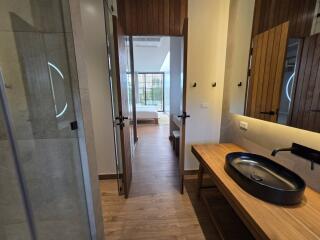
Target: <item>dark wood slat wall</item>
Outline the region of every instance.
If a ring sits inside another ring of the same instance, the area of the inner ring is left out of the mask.
[[[182,33],[182,31],[184,20],[187,16],[188,8],[188,0],[118,0],[118,17],[122,26],[123,26],[126,35],[163,35],[180,36]]]
[[[257,35],[287,21],[291,22],[290,23],[289,30],[289,37],[305,37],[310,35],[316,2],[316,0],[256,0],[255,5],[254,21],[252,33],[253,37]]]
[[[278,117],[275,115],[262,114],[261,112],[267,112],[272,111],[277,112],[280,101],[280,97],[283,74],[283,69],[287,46],[289,26],[288,21],[271,29],[255,36],[253,40],[253,57],[251,69],[252,74],[249,83],[248,103],[247,104],[246,115],[251,117],[276,122]]]
[[[320,112],[316,112],[320,109],[320,34],[317,34],[310,37],[305,38],[303,44],[302,51],[300,59],[300,64],[298,68],[298,74],[296,80],[294,97],[291,110],[291,115],[289,119],[288,125],[295,127],[317,132],[320,132]]]

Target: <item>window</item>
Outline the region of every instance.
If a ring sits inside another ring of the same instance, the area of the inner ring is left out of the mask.
[[[138,87],[137,85],[138,90],[137,103],[141,106],[147,106],[154,107],[159,111],[164,111],[164,73],[158,72],[160,73],[138,73]]]

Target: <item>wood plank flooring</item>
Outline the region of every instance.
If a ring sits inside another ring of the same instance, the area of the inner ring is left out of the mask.
[[[190,200],[197,201],[195,195],[196,180],[194,177],[186,180],[186,190],[184,195],[179,194],[178,175],[178,163],[168,139],[168,125],[143,125],[138,127],[138,134],[139,140],[135,152],[135,157],[133,160],[133,171],[132,188],[129,198],[125,199],[117,194],[117,185],[116,180],[108,180],[100,181],[105,229],[105,235],[107,240],[119,239],[123,240],[130,239],[155,239],[159,240],[182,239],[219,239],[218,234],[210,222],[209,217],[205,209],[195,205]],[[199,220],[206,226],[204,227],[199,225]],[[204,233],[209,237],[205,237]]]

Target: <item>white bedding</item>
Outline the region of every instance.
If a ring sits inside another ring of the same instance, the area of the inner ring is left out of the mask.
[[[147,106],[137,106],[136,111],[137,120],[154,119],[158,119],[159,117],[157,109],[157,107]]]

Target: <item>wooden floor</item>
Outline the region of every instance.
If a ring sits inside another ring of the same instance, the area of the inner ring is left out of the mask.
[[[168,138],[168,125],[143,125],[138,127],[139,140],[135,152],[135,157],[133,161],[133,176],[131,192],[128,200],[117,194],[117,185],[115,180],[107,180],[101,181],[102,204],[103,208],[106,239],[161,239],[165,240],[176,239],[219,239],[218,234],[210,222],[209,217],[204,208],[203,204],[197,203],[195,191],[196,184],[194,176],[186,180],[186,190],[184,195],[179,194],[178,175],[178,164],[171,147]]]

